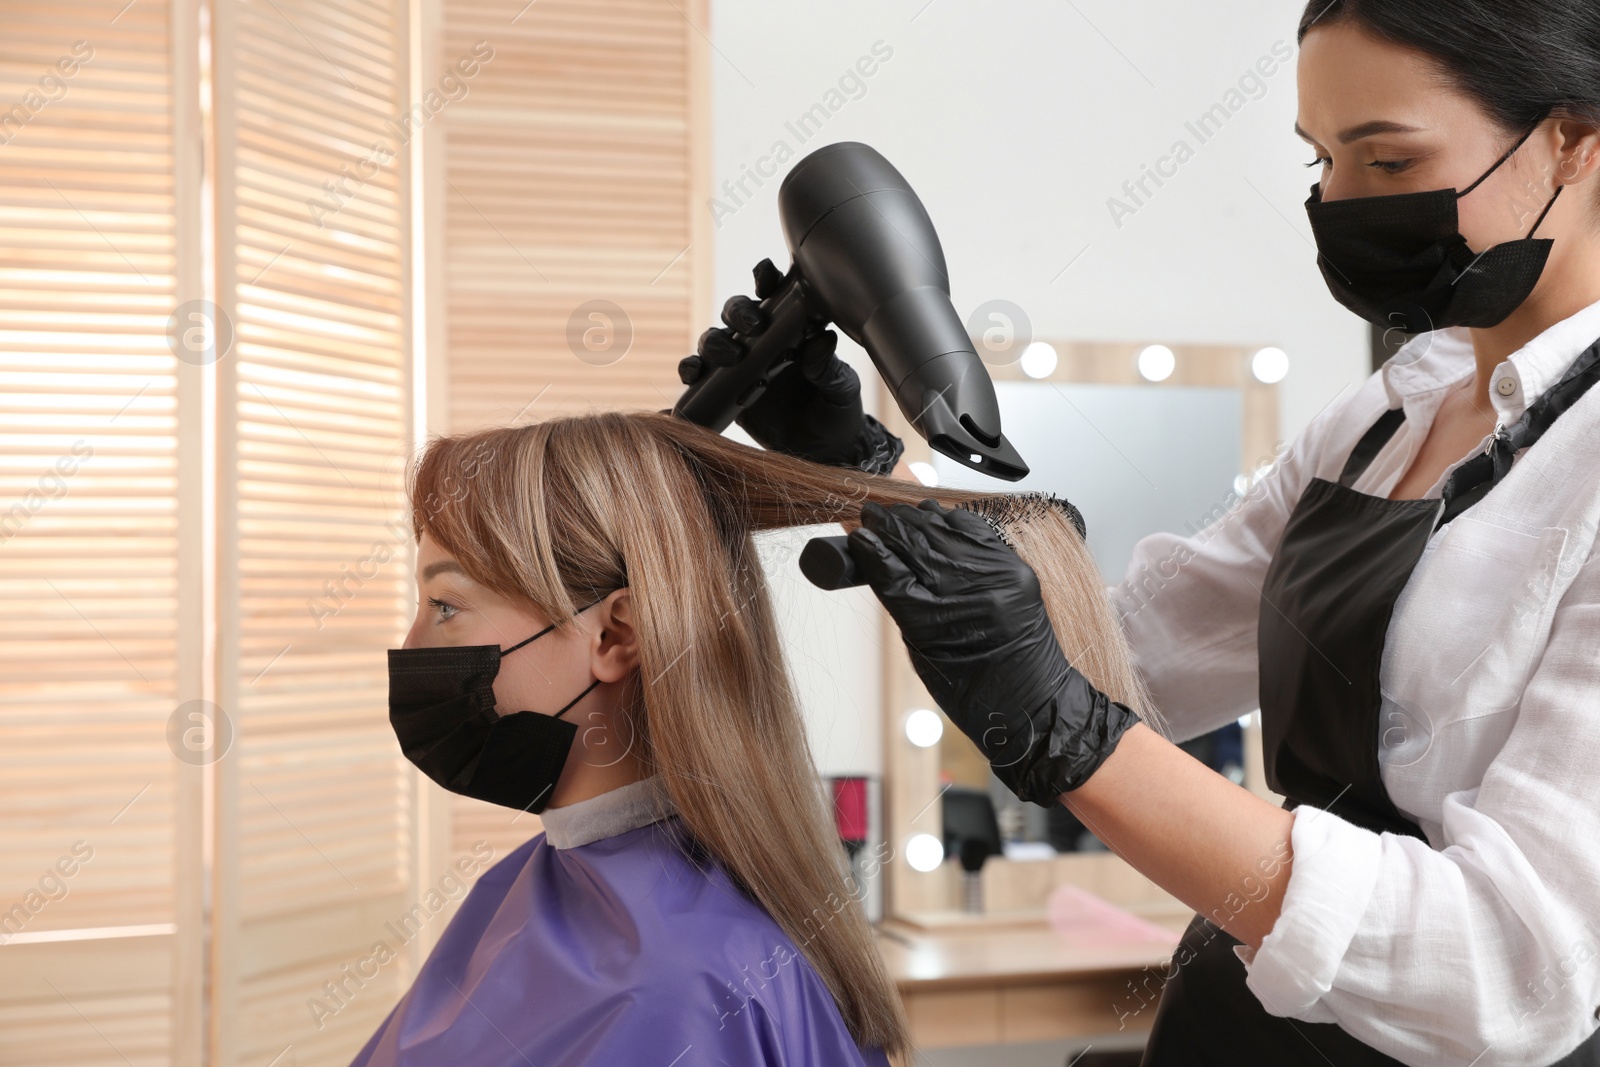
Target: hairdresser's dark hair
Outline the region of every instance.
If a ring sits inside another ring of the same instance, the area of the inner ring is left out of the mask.
[[[1299,24],[1297,42],[1312,28],[1349,20],[1377,37],[1424,52],[1439,64],[1445,76],[1472,98],[1508,133],[1525,131],[1548,114],[1600,124],[1600,3],[1595,0],[1308,0]]]

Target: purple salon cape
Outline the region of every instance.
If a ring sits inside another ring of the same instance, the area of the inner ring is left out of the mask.
[[[805,1067],[888,1067],[884,1051],[856,1046],[825,983],[770,914],[735,886],[720,863],[692,860],[679,843],[684,828],[654,777],[545,814],[546,831],[512,852],[478,879],[408,991],[352,1063],[352,1067],[699,1067],[713,1065]]]

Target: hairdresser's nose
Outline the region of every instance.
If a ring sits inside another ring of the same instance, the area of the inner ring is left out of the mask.
[[[1319,192],[1318,197],[1320,201],[1325,203],[1360,195],[1357,191],[1345,187],[1346,183],[1325,178],[1319,182]]]
[[[1321,175],[1318,185],[1320,200],[1325,203],[1343,199],[1374,195],[1375,190],[1371,188],[1370,177],[1357,171],[1355,167],[1347,165],[1342,169],[1336,165],[1329,167],[1325,165],[1320,171]],[[1363,187],[1364,180],[1368,185],[1367,189]]]

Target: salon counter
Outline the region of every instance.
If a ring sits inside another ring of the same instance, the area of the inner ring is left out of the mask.
[[[1145,936],[1063,935],[1051,927],[1041,911],[972,917],[957,913],[933,913],[887,920],[877,926],[879,948],[905,1003],[915,1044],[923,1048],[1046,1041],[1113,1033],[1144,1033],[1150,1029],[1166,968],[1191,912],[1145,916],[1157,928]]]

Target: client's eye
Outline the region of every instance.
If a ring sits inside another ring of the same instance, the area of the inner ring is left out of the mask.
[[[431,596],[430,596],[427,601],[435,610],[438,617],[438,621],[447,621],[459,610],[455,606]]]

